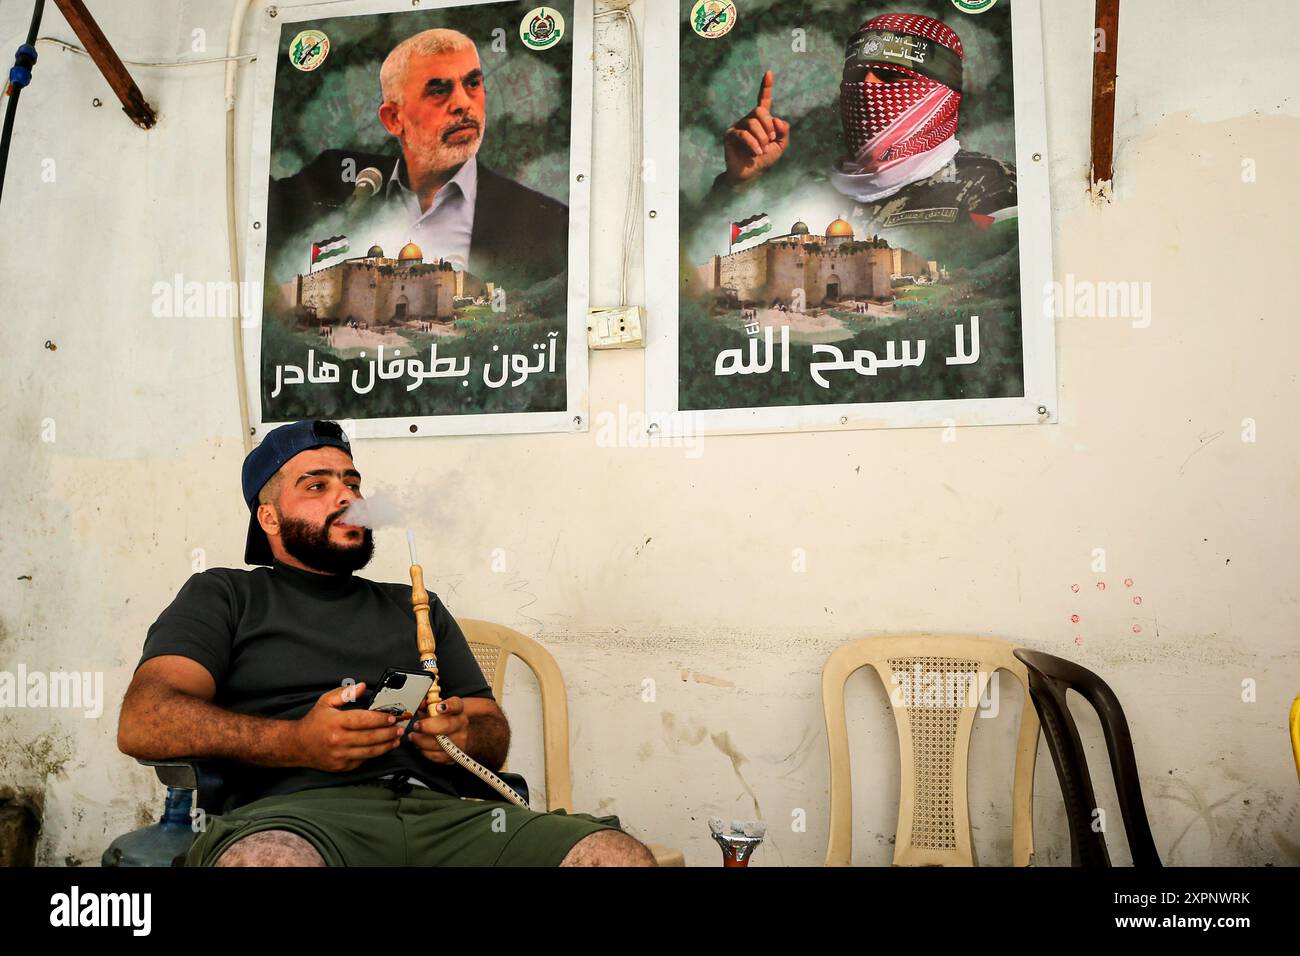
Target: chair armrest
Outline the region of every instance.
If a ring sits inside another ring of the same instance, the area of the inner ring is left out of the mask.
[[[161,760],[151,760],[136,758],[138,763],[154,768],[160,782],[170,788],[194,790],[193,806],[209,814],[221,814],[228,792],[228,776],[221,762],[196,758],[180,757]]]
[[[198,772],[197,761],[181,758],[174,758],[166,760],[149,760],[136,758],[141,765],[153,767],[160,782],[169,787],[194,790],[198,787]]]

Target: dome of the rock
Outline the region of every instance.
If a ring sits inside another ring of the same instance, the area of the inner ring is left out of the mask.
[[[825,235],[828,237],[843,237],[852,238],[854,235],[854,231],[851,225],[845,220],[841,218],[837,218],[827,226]]]

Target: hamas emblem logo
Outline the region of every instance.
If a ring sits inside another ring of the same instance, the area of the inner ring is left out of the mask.
[[[953,0],[954,6],[961,11],[970,14],[978,14],[986,12],[994,6],[997,0]]]
[[[289,45],[288,57],[291,64],[300,71],[311,72],[323,64],[330,50],[329,38],[320,30],[304,30],[296,35]]]
[[[737,19],[736,7],[732,0],[699,0],[693,6],[690,16],[691,28],[696,34],[707,39],[714,39],[722,37],[732,29]]]
[[[557,44],[564,34],[564,18],[556,9],[543,6],[535,8],[525,15],[520,25],[520,37],[526,46],[535,50],[546,50]]]

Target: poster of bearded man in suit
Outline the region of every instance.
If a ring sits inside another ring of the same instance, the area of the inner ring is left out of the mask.
[[[651,12],[645,61],[647,77],[674,77],[676,94],[647,99],[647,172],[647,407],[652,429],[729,432],[1055,421],[1056,412],[1053,319],[1044,315],[1042,290],[1052,277],[1039,9],[1037,0],[680,0]]]
[[[255,333],[245,333],[245,360],[255,432],[304,417],[347,420],[359,436],[571,430],[586,419],[586,326],[591,84],[591,0],[558,0],[553,4],[443,0],[347,0],[265,8],[259,53],[248,241],[248,274],[263,281]]]

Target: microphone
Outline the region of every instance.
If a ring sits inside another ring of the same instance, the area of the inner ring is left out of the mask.
[[[362,205],[372,197],[378,193],[383,184],[383,175],[380,170],[374,167],[367,167],[358,174],[355,183],[355,187],[352,193],[345,203],[345,209],[352,210]]]

